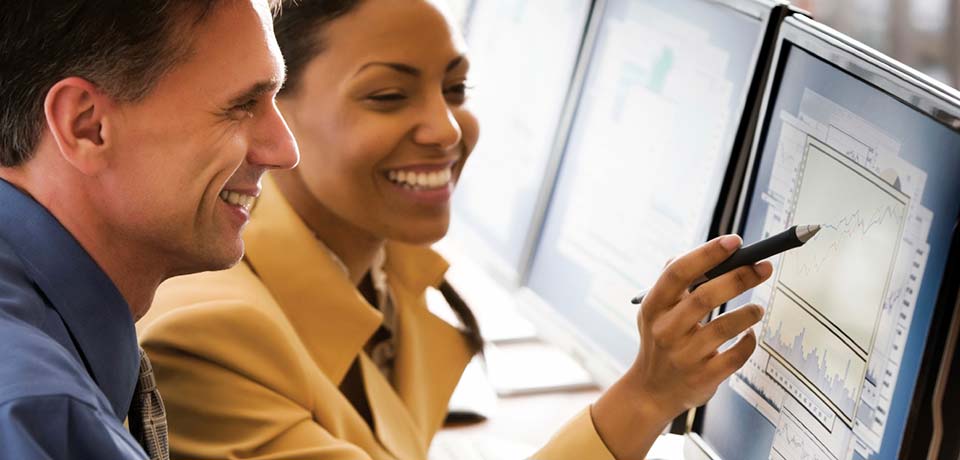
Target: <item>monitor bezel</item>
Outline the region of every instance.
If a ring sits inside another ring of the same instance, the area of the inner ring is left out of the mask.
[[[755,71],[746,97],[740,125],[735,135],[732,151],[713,212],[707,235],[708,240],[729,232],[736,214],[738,203],[737,199],[745,179],[747,166],[753,139],[759,124],[761,104],[774,55],[773,49],[776,45],[776,39],[779,35],[779,28],[784,18],[792,14],[809,14],[793,7],[786,1],[749,2],[729,0],[740,11],[761,19],[764,23],[765,32],[754,67]]]
[[[798,47],[901,101],[917,111],[932,118],[952,130],[960,132],[960,92],[932,79],[841,33],[809,18],[795,16],[784,20],[774,54],[774,64],[771,68],[761,106],[761,122],[754,136],[748,161],[747,176],[738,199],[737,211],[731,230],[743,233],[749,208],[749,198],[756,190],[756,177],[760,164],[760,151],[765,143],[769,125],[772,119],[773,96],[779,87],[785,66],[784,49],[788,47]],[[958,299],[958,287],[946,281],[956,280],[960,272],[960,267],[951,267],[951,261],[960,261],[960,217],[955,224],[944,277],[938,294],[930,330],[917,380],[917,389],[908,413],[907,428],[901,442],[900,459],[923,458],[930,445],[930,438],[924,436],[921,430],[910,430],[931,417],[931,404],[941,363],[930,353],[946,342],[950,312]],[[699,458],[720,459],[701,436],[704,413],[710,408],[709,403],[693,412],[688,427],[687,456]]]
[[[547,215],[570,136],[570,132],[575,122],[576,110],[580,103],[591,62],[593,61],[598,36],[606,9],[607,0],[592,0],[574,70],[554,136],[544,173],[544,179],[541,184],[529,223],[529,227],[524,239],[519,265],[516,269],[516,280],[519,286],[525,287],[528,281]]]
[[[738,231],[742,230],[748,207],[747,199],[753,192],[756,171],[759,166],[758,155],[765,139],[766,127],[770,119],[769,113],[771,91],[777,88],[784,63],[781,59],[784,43],[789,42],[791,46],[797,46],[903,102],[918,111],[931,117],[953,130],[960,130],[960,93],[956,90],[898,62],[879,52],[833,29],[802,16],[798,16],[784,20],[774,55],[774,62],[761,105],[761,124],[755,134],[750,152],[748,172],[744,189],[738,199],[738,208],[732,227]]]
[[[579,98],[580,91],[578,85],[582,85],[583,58],[592,48],[591,35],[596,28],[594,24],[598,6],[602,7],[605,0],[588,0],[586,19],[580,30],[580,40],[574,60],[573,71],[569,79],[548,149],[544,180],[540,185],[528,226],[518,260],[514,263],[502,254],[472,226],[461,237],[461,241],[442,241],[439,245],[442,254],[448,257],[455,263],[469,263],[489,276],[498,285],[509,291],[513,291],[521,287],[525,281],[526,269],[530,260],[530,246],[536,242],[535,237],[539,235],[542,224],[539,217],[544,207],[544,191],[552,189],[553,177],[556,173],[558,141],[564,134],[568,127],[572,104],[571,98]],[[464,27],[464,36],[468,39],[475,18],[476,0],[470,0],[469,15]]]

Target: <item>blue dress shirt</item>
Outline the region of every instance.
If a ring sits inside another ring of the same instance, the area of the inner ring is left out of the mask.
[[[139,371],[139,357],[134,324],[128,305],[111,280],[65,228],[43,207],[29,196],[5,181],[0,180],[0,459],[147,459],[146,455],[122,425],[132,399]]]

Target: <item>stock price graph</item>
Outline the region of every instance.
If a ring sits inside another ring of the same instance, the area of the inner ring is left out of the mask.
[[[826,401],[830,403],[848,424],[852,422],[864,379],[877,325],[885,303],[890,275],[898,252],[909,201],[903,193],[838,152],[812,138],[808,138],[802,167],[794,197],[791,221],[795,223],[820,223],[822,231],[800,250],[788,252],[783,258],[769,314],[761,337],[765,347],[786,364]]]
[[[793,251],[785,255],[779,281],[809,306],[821,315],[865,355],[872,344],[876,321],[883,307],[889,278],[897,255],[903,224],[907,214],[908,199],[900,192],[874,175],[825,146],[812,143],[808,147],[802,178],[796,198],[793,222],[817,222],[823,225],[821,232],[800,251]]]

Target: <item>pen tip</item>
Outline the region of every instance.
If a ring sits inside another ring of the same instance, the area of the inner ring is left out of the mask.
[[[800,241],[805,242],[809,241],[814,236],[819,232],[822,226],[818,224],[814,225],[808,225],[798,226],[796,231],[797,237]]]

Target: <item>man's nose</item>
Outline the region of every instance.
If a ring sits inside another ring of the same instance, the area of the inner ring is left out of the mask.
[[[291,169],[299,163],[299,152],[296,140],[282,116],[278,108],[274,105],[267,115],[259,122],[248,152],[248,162],[253,165],[261,166],[270,169]]]

